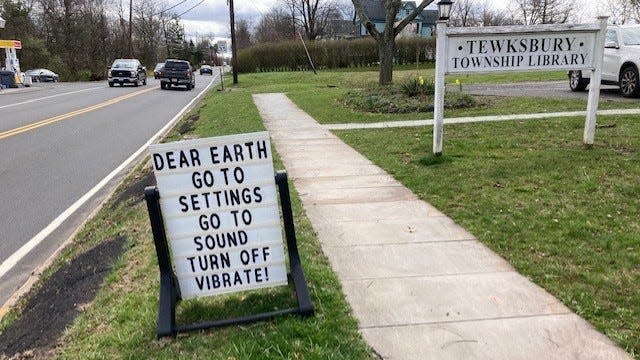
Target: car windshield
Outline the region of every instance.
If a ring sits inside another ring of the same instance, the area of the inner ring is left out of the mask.
[[[640,45],[640,25],[639,27],[635,27],[623,28],[621,30],[622,40],[625,46],[626,45]]]
[[[136,66],[136,62],[134,61],[117,61],[113,63],[112,68],[135,68]]]

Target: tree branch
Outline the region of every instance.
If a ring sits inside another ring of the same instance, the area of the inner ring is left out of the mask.
[[[420,14],[426,7],[427,6],[433,2],[433,0],[423,0],[415,9],[394,28],[394,36],[400,33],[410,22],[414,20],[416,16]]]
[[[365,27],[373,38],[377,40],[381,37],[380,32],[376,29],[374,24],[371,21],[366,14],[362,5],[361,0],[352,0],[356,13],[360,19],[360,22],[365,25]]]

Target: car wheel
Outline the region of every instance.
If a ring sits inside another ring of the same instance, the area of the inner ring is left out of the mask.
[[[580,70],[569,71],[569,81],[570,89],[575,92],[577,92],[585,90],[585,89],[589,83],[589,79],[582,78],[582,74]]]
[[[143,83],[142,83],[145,87],[147,84],[147,83],[146,79],[147,78],[143,79]]]
[[[112,82],[108,82],[109,87],[114,87],[114,83]]]
[[[638,71],[634,66],[628,66],[622,70],[619,81],[620,85],[620,91],[623,97],[637,97],[640,93],[640,84],[639,80]]]
[[[164,89],[162,90],[166,89],[166,87],[165,83],[161,82],[160,85],[161,89]]]

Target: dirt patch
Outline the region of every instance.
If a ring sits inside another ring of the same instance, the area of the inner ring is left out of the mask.
[[[0,335],[0,358],[7,357],[15,359],[50,358],[61,335],[67,326],[72,323],[86,305],[92,302],[104,279],[110,272],[115,261],[124,253],[125,237],[118,237],[103,242],[64,265],[54,273],[28,301],[20,317]]]
[[[131,202],[130,206],[137,203],[140,201],[144,200],[144,189],[148,186],[156,186],[156,181],[155,176],[151,170],[152,169],[146,168],[143,173],[134,177],[132,181],[123,191],[119,192],[113,201],[110,206],[111,209],[115,209],[122,204],[129,202]]]
[[[196,122],[199,120],[199,113],[196,113],[191,115],[187,118],[181,122],[178,132],[182,135],[186,134],[194,130]]]

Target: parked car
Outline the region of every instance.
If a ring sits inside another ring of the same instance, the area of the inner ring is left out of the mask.
[[[602,84],[619,86],[621,95],[625,97],[636,97],[640,95],[640,79],[639,75],[640,61],[640,25],[624,25],[622,26],[609,26],[606,32],[604,53],[602,69]],[[568,72],[570,89],[573,91],[583,91],[589,83],[590,71],[584,72],[577,70],[573,70]]]
[[[195,87],[195,79],[192,67],[189,61],[173,59],[167,59],[161,73],[160,80],[162,89],[168,89],[174,86],[185,86],[188,91]]]
[[[30,76],[33,83],[34,82],[59,82],[59,75],[47,69],[41,68],[33,69],[25,71],[25,76]]]
[[[154,69],[154,79],[159,79],[161,75],[161,72],[164,66],[164,63],[157,63]]]
[[[207,74],[213,75],[213,69],[211,66],[207,65],[202,65],[199,71],[201,76],[202,75],[206,73]]]
[[[125,84],[132,84],[136,87],[140,85],[146,85],[147,81],[146,72],[146,68],[142,66],[139,60],[135,59],[116,59],[108,70],[108,83],[111,88],[116,84],[120,84],[122,86]]]

